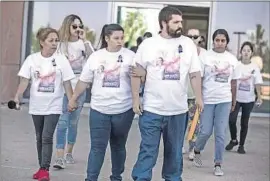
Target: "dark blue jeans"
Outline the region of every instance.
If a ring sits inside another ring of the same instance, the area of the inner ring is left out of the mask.
[[[121,181],[122,179],[121,174],[124,172],[126,156],[126,143],[129,131],[134,117],[134,113],[132,109],[120,114],[116,114],[110,115],[101,113],[95,110],[91,109],[90,112],[90,116],[89,123],[90,129],[91,149],[89,155],[88,162],[87,175],[87,179],[84,181],[97,181],[100,173],[101,168],[103,164],[106,150],[109,140],[110,142],[111,154],[112,170],[112,174],[110,177],[110,181]]]
[[[157,160],[160,142],[161,134],[163,134],[164,150],[164,158],[162,172],[162,178],[166,181],[182,181],[181,177],[183,168],[182,147],[183,147],[184,137],[186,126],[186,113],[178,115],[170,116],[165,116],[159,115],[146,111],[144,111],[142,115],[139,119],[139,126],[141,134],[141,139],[140,150],[137,161],[133,169],[132,175],[133,181],[150,181],[152,178],[152,170],[155,165]]]

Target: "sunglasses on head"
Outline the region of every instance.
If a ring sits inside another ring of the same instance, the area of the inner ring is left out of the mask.
[[[197,39],[201,36],[193,35],[195,36],[189,35],[188,36],[189,38],[193,39]]]
[[[84,25],[78,25],[80,26],[76,25],[72,25],[72,27],[75,31],[77,28],[83,29],[84,27]]]

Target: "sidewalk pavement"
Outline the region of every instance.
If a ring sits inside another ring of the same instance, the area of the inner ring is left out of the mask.
[[[195,168],[190,161],[187,160],[187,155],[184,155],[184,162],[183,181],[190,181],[269,181],[269,118],[251,118],[249,127],[249,131],[246,143],[247,155],[240,155],[235,151],[225,153],[225,162],[223,166],[225,174],[223,177],[215,177],[213,174],[213,160],[214,142],[213,137],[211,137],[202,156],[204,164],[204,168]],[[34,129],[31,118],[27,113],[28,108],[24,106],[21,111],[8,110],[6,107],[0,106],[1,134],[1,164],[0,181],[32,181],[31,177],[37,166],[37,158],[35,144],[35,138]],[[85,177],[86,167],[90,145],[89,137],[88,114],[88,108],[84,108],[79,125],[77,143],[74,152],[74,157],[77,163],[73,165],[68,165],[66,169],[58,171],[51,168],[51,181],[83,181]],[[137,157],[140,141],[140,135],[137,122],[139,121],[135,119],[130,132],[127,144],[127,155],[126,168],[123,177],[123,181],[132,181],[131,176],[132,169]],[[108,146],[107,152],[100,176],[99,181],[109,181],[111,167],[110,158],[110,150]],[[159,156],[156,165],[153,171],[153,181],[161,181],[161,173],[163,157],[163,145],[161,140]],[[226,140],[229,140],[229,134]],[[185,143],[186,149],[187,144]]]

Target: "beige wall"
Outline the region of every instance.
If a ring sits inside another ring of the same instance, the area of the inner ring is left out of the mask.
[[[19,82],[17,75],[20,66],[21,54],[22,34],[23,20],[23,16],[24,2],[1,2],[1,23],[0,27],[1,41],[1,49],[0,56],[1,54],[0,71],[0,77],[1,81],[0,88],[0,103],[5,102],[14,96]]]

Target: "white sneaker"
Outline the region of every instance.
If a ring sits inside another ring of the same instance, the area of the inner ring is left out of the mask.
[[[75,162],[73,157],[71,153],[67,153],[66,156],[66,158],[65,159],[67,164],[74,164]]]
[[[215,166],[214,171],[214,175],[217,176],[223,176],[224,174],[224,173],[221,168],[220,166]]]
[[[197,167],[202,167],[203,164],[201,158],[201,154],[194,154],[193,164]]]
[[[185,154],[186,152],[185,148],[183,146],[182,148],[182,154]]]
[[[193,161],[195,156],[195,155],[194,151],[193,151],[189,152],[189,153],[188,157],[190,161]]]
[[[65,160],[62,158],[58,158],[54,161],[56,162],[54,163],[53,167],[59,169],[64,169],[65,167]]]

